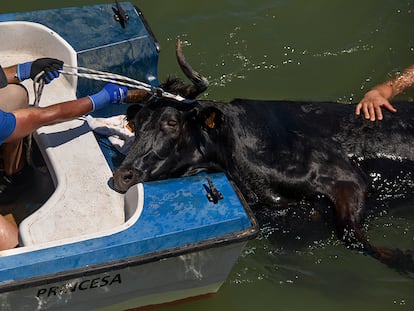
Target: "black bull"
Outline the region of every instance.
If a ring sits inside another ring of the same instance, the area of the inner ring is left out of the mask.
[[[355,106],[342,104],[252,100],[236,99],[229,103],[199,100],[194,104],[186,104],[160,99],[141,108],[135,116],[135,142],[122,164],[114,173],[114,187],[123,193],[132,185],[139,182],[190,175],[203,171],[224,171],[238,186],[248,202],[277,206],[277,201],[282,197],[293,199],[311,198],[321,194],[329,199],[334,207],[336,228],[339,237],[347,246],[361,251],[402,272],[414,272],[414,252],[407,250],[380,248],[372,245],[365,236],[362,229],[362,217],[367,194],[371,189],[372,176],[394,174],[390,163],[407,168],[410,172],[414,166],[414,151],[412,147],[414,135],[414,105],[409,103],[396,104],[397,115],[386,115],[384,121],[370,122],[354,115]]]

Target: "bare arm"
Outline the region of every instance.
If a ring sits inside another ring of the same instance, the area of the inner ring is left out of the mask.
[[[13,113],[16,119],[16,127],[12,134],[7,138],[6,142],[8,142],[25,137],[32,132],[42,126],[53,124],[63,121],[70,120],[83,115],[93,110],[92,101],[87,97],[79,99],[56,104],[46,107],[34,107],[16,110]]]
[[[375,122],[376,119],[381,120],[383,119],[382,111],[382,107],[383,107],[392,112],[396,112],[396,110],[389,101],[394,97],[402,92],[406,89],[414,85],[414,65],[409,67],[398,77],[394,79],[381,84],[374,87],[368,92],[364,96],[357,106],[355,111],[356,115],[360,115],[362,109],[365,118]]]

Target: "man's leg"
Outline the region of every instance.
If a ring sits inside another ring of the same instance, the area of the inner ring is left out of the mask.
[[[26,108],[28,105],[28,95],[27,91],[23,85],[17,84],[10,84],[5,87],[0,89],[0,109],[7,111],[11,111],[22,108]]]
[[[25,159],[24,148],[24,143],[22,139],[8,143],[3,144],[1,150],[2,148],[3,163],[4,167],[4,171],[6,175],[11,175],[21,171],[24,167],[26,163]]]
[[[0,251],[3,250],[10,249],[16,247],[18,244],[18,228],[7,220],[4,216],[0,215]]]

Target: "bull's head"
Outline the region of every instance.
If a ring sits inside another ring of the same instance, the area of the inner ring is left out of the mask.
[[[202,108],[198,104],[192,105],[162,99],[148,105],[141,107],[134,118],[135,140],[124,161],[114,172],[114,187],[117,191],[124,192],[133,185],[139,182],[191,175],[203,171],[214,171],[221,168],[215,163],[214,133],[218,131],[223,120],[223,116],[220,110],[212,107]]]
[[[129,187],[138,182],[165,178],[195,173],[202,169],[193,167],[194,163],[200,163],[203,157],[202,138],[202,133],[196,130],[203,128],[206,123],[199,122],[205,114],[201,114],[196,104],[181,103],[161,98],[140,106],[131,106],[126,116],[132,121],[135,131],[135,141],[123,163],[114,171],[114,189],[124,193]],[[208,85],[207,79],[192,69],[185,59],[181,47],[181,43],[178,39],[176,51],[178,63],[185,74],[192,82],[192,84],[186,84],[178,79],[169,79],[160,87],[166,91],[190,99],[194,99],[206,89]],[[128,102],[143,102],[152,95],[140,90],[129,90],[128,95]],[[215,122],[210,118],[207,122]],[[134,117],[130,115],[133,110]],[[218,113],[213,117],[219,117]],[[198,124],[204,124],[201,128]]]

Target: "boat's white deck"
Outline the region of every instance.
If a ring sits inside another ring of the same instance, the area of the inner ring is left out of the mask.
[[[73,120],[40,128],[35,134],[35,138],[45,159],[54,182],[56,189],[48,201],[38,210],[20,224],[20,231],[21,239],[24,245],[36,245],[71,238],[75,240],[83,236],[114,228],[124,223],[124,205],[123,196],[111,189],[108,184],[112,174],[94,136],[84,120]],[[68,64],[76,66],[76,53],[68,47],[66,42],[50,30],[40,27],[29,27],[28,23],[13,24],[7,23],[0,23],[0,42],[8,42],[0,47],[0,60],[3,67],[21,62],[31,61],[41,57],[53,57],[61,59]],[[40,106],[47,106],[54,103],[75,99],[76,79],[61,76],[50,84],[45,86],[41,97]],[[29,91],[31,104],[34,100],[32,80],[28,80],[23,83]]]

